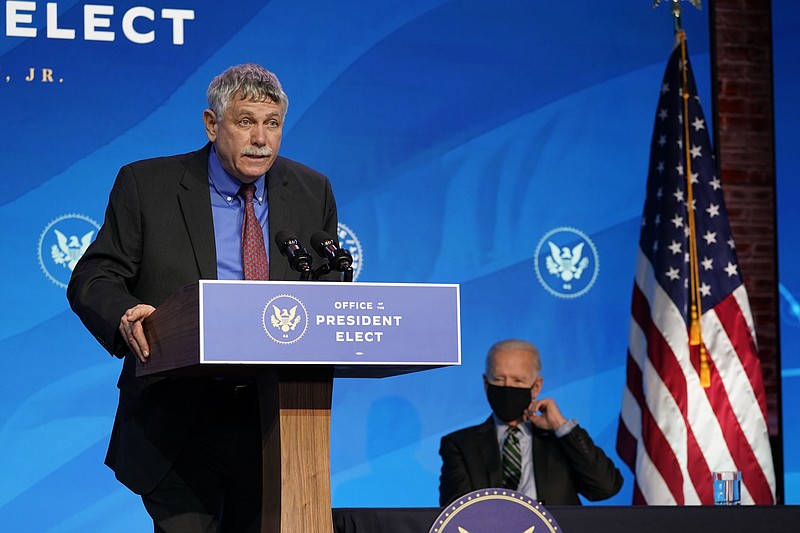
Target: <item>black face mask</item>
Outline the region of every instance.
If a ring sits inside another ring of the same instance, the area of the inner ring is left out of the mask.
[[[521,388],[515,387],[499,386],[488,384],[487,393],[487,399],[493,411],[503,422],[507,423],[521,418],[530,404],[532,400],[531,392],[533,388]]]

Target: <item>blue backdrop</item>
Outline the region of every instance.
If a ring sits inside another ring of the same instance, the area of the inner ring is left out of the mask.
[[[524,337],[541,347],[545,394],[555,396],[566,416],[578,418],[612,458],[623,383],[631,291],[650,140],[661,77],[674,39],[668,9],[653,10],[640,0],[615,3],[411,0],[378,2],[249,1],[224,9],[219,2],[181,0],[113,3],[113,7],[60,0],[49,13],[45,2],[6,2],[0,46],[0,93],[4,105],[0,149],[2,247],[9,252],[0,277],[0,371],[8,377],[0,395],[0,519],[8,531],[142,531],[150,526],[141,505],[102,464],[115,406],[120,362],[107,356],[69,311],[63,290],[77,251],[95,235],[117,168],[132,160],[194,150],[205,143],[201,120],[209,79],[233,63],[258,62],[277,73],[291,99],[281,154],[313,166],[330,176],[339,204],[342,240],[359,256],[358,281],[461,283],[463,365],[380,380],[336,380],[331,453],[334,506],[436,506],[438,497],[439,439],[445,433],[482,420],[489,414],[480,379],[486,349],[498,338]],[[708,15],[687,6],[684,23],[701,95],[709,95]],[[580,280],[563,280],[547,271],[548,241],[571,249],[580,241],[590,262]],[[607,504],[630,503],[632,478],[619,462],[627,480],[622,492]],[[786,417],[785,432],[797,431],[797,420]],[[704,96],[706,115],[711,116],[710,96]]]
[[[800,450],[797,445],[800,435],[800,396],[797,392],[800,388],[800,251],[797,246],[797,236],[800,231],[800,206],[797,200],[800,195],[800,161],[797,156],[797,147],[800,143],[800,133],[797,128],[800,118],[800,106],[795,93],[800,83],[800,69],[795,52],[800,48],[800,37],[796,30],[800,22],[800,6],[795,2],[773,1],[773,26],[776,166],[777,178],[778,247],[780,291],[780,340],[781,346],[783,437],[786,503],[800,504]]]

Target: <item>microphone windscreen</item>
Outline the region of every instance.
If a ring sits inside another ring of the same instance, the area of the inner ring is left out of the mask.
[[[287,241],[293,240],[297,240],[296,236],[293,232],[289,230],[284,229],[278,231],[275,236],[274,240],[276,245],[281,249]]]
[[[324,252],[320,250],[326,247],[325,242],[330,241],[336,243],[330,235],[323,231],[318,231],[312,235],[310,240],[312,248],[319,253],[324,256]]]

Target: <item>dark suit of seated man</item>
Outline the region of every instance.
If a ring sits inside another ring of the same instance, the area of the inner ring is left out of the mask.
[[[494,413],[482,424],[459,430],[442,438],[440,452],[443,461],[440,479],[440,505],[446,506],[462,495],[481,488],[504,487],[525,494],[547,505],[581,505],[578,493],[591,501],[610,498],[620,490],[624,479],[613,463],[574,420],[567,420],[551,398],[537,399],[542,387],[541,366],[538,350],[529,342],[518,340],[507,340],[496,343],[488,352],[483,380],[488,401]]]

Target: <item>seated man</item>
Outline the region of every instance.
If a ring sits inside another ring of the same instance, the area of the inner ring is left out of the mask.
[[[580,505],[579,494],[592,501],[609,498],[620,490],[624,479],[613,463],[574,420],[566,420],[552,398],[536,399],[542,387],[541,366],[538,350],[530,343],[520,340],[504,340],[491,347],[487,356],[484,386],[493,414],[480,425],[461,429],[442,438],[440,452],[443,461],[440,479],[440,505],[445,506],[464,494],[483,488],[504,487],[527,495],[547,505]]]

